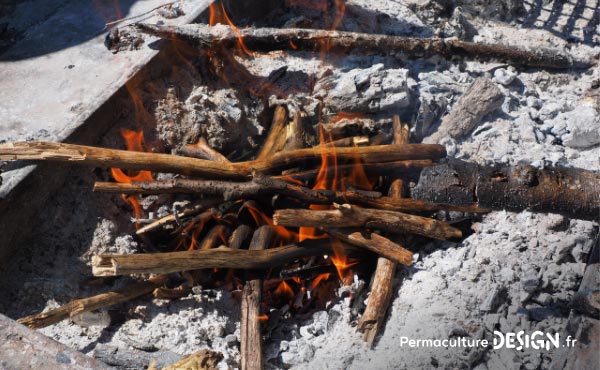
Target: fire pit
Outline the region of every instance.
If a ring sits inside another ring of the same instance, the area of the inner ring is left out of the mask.
[[[0,159],[74,163],[62,190],[53,192],[15,258],[3,270],[1,311],[23,324],[116,368],[197,368],[460,368],[495,369],[510,361],[528,369],[592,366],[596,340],[586,340],[597,328],[597,260],[600,193],[598,115],[598,39],[585,31],[551,37],[523,15],[530,6],[465,5],[436,2],[379,3],[332,1],[292,1],[253,8],[233,2],[212,3],[196,24],[180,26],[130,21],[110,27],[105,40],[107,52],[136,54],[137,49],[156,48],[155,36],[166,40],[159,67],[130,79],[114,127],[93,145],[32,141],[0,144]],[[562,344],[542,352],[532,345],[519,352],[497,342],[519,331],[530,336],[537,331]],[[154,9],[167,17],[179,14],[176,3]],[[563,344],[567,335],[580,340],[577,345]],[[493,10],[494,20],[483,21],[485,10]],[[599,26],[594,12],[587,27]]]

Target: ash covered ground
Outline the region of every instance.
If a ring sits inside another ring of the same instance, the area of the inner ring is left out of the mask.
[[[573,166],[597,171],[600,167],[600,73],[597,68],[559,72],[522,68],[501,63],[468,61],[408,60],[400,56],[331,55],[324,62],[319,54],[296,52],[236,60],[254,77],[252,90],[226,84],[209,75],[209,62],[200,60],[152,82],[136,86],[145,110],[141,114],[137,105],[124,107],[123,120],[98,144],[110,147],[122,147],[119,128],[140,128],[140,114],[148,147],[158,151],[174,151],[205,136],[211,146],[236,161],[254,156],[267,131],[274,104],[286,104],[291,114],[300,109],[314,125],[318,120],[320,102],[326,117],[349,111],[366,115],[370,123],[359,128],[361,134],[389,133],[391,117],[396,113],[412,125],[411,139],[417,143],[435,131],[442,118],[476,77],[488,76],[506,95],[502,107],[488,116],[465,138],[442,140],[450,156],[476,162],[529,163],[539,167],[550,165]],[[386,326],[374,349],[367,349],[355,327],[368,297],[368,283],[356,278],[350,287],[344,287],[326,310],[283,316],[265,339],[265,357],[269,368],[362,368],[523,369],[547,369],[554,351],[420,348],[398,347],[401,337],[432,339],[460,337],[492,339],[493,330],[561,332],[566,326],[572,298],[579,286],[598,228],[597,223],[567,219],[561,216],[529,213],[492,212],[473,223],[473,234],[460,243],[432,242],[414,247],[418,255],[412,268],[398,268],[393,300]],[[91,277],[90,257],[98,253],[130,253],[146,249],[145,240],[135,238],[130,208],[120,197],[90,193],[92,182],[109,178],[107,171],[75,169],[62,190],[41,211],[33,239],[21,247],[21,253],[4,269],[0,283],[5,294],[0,310],[15,318],[127,284],[126,277],[96,286],[85,280]],[[204,347],[224,353],[221,369],[239,366],[239,298],[226,290],[195,288],[189,296],[174,301],[145,298],[41,329],[43,333],[85,353],[143,369],[153,357],[163,366]],[[348,1],[340,30],[427,37],[440,36],[570,51],[575,56],[596,58],[600,52],[600,33],[594,10],[600,5],[591,0],[581,13],[570,4],[550,2],[537,8],[521,2],[403,1]],[[258,25],[324,27],[322,16],[299,2],[291,2],[290,8],[266,18]],[[154,213],[158,217],[177,198],[146,197],[145,214]]]

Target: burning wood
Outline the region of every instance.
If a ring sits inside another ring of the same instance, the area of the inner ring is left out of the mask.
[[[141,23],[136,25],[141,31],[164,38],[184,41],[195,47],[210,48],[232,48],[242,40],[246,47],[256,50],[316,50],[325,41],[333,49],[363,53],[373,53],[388,54],[392,52],[402,52],[412,57],[427,57],[438,55],[448,58],[459,56],[478,59],[493,60],[533,67],[560,69],[591,66],[592,62],[585,60],[578,60],[569,54],[547,49],[526,50],[499,44],[488,44],[469,42],[456,39],[422,38],[415,38],[336,31],[307,29],[250,28],[238,29],[223,25],[211,26],[202,24],[175,26],[145,24]]]

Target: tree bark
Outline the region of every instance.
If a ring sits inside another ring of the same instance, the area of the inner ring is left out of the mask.
[[[427,201],[460,205],[476,203],[481,207],[494,210],[505,210],[517,212],[528,210],[535,212],[546,212],[562,214],[568,217],[587,220],[598,220],[600,216],[600,174],[594,172],[576,168],[548,167],[540,170],[529,165],[520,165],[510,166],[497,164],[492,166],[482,166],[457,160],[451,160],[446,164],[440,165],[423,170],[418,184],[413,190],[413,197]]]
[[[333,210],[317,210],[295,209],[276,210],[273,217],[274,225],[300,227],[333,228],[356,227],[363,227],[383,230],[396,233],[412,233],[442,240],[460,238],[462,235],[461,231],[448,225],[447,223],[433,219],[397,212],[355,207],[345,204]]]
[[[142,24],[136,26],[142,31],[159,37],[184,41],[192,46],[211,49],[235,47],[241,39],[247,48],[260,51],[271,50],[316,50],[326,42],[334,52],[341,51],[347,52],[388,54],[401,52],[410,57],[430,57],[436,55],[448,58],[461,57],[500,61],[508,63],[534,67],[556,68],[587,67],[591,65],[591,60],[577,60],[571,55],[554,50],[539,48],[529,50],[498,44],[488,44],[468,42],[456,39],[418,38],[311,29],[247,28],[234,30],[228,26],[220,25],[212,27],[202,24],[177,26]]]
[[[64,143],[32,141],[33,142],[14,142],[0,145],[0,160],[10,160],[53,161],[136,170],[143,170],[218,178],[232,179],[249,178],[253,172],[264,174],[288,168],[309,161],[318,161],[325,155],[336,155],[339,161],[359,159],[364,163],[381,163],[406,160],[440,159],[446,155],[445,148],[439,145],[417,144],[400,146],[386,145],[351,148],[310,148],[279,152],[266,159],[243,162],[225,163],[165,154],[109,149]]]

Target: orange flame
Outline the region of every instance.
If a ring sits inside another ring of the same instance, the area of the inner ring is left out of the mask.
[[[136,175],[126,174],[120,169],[116,168],[111,168],[111,173],[116,182],[125,183],[144,181],[152,181],[154,180],[150,171],[139,171]],[[144,151],[143,146],[144,136],[142,131],[137,132],[135,131],[125,129],[121,129],[121,135],[125,141],[127,150],[132,151]]]
[[[281,282],[274,291],[275,295],[280,297],[290,299],[294,298],[295,294],[293,290],[285,281],[281,281]]]
[[[321,281],[326,280],[328,280],[331,274],[329,273],[324,273],[317,275],[314,279],[311,284],[311,290],[315,290],[317,288]]]
[[[336,268],[339,277],[342,282],[346,285],[350,284],[353,275],[352,270],[348,269],[352,266],[357,264],[357,262],[349,262],[343,246],[339,240],[333,239],[332,238],[331,243],[333,252],[333,256],[331,256],[331,260]]]
[[[274,230],[277,236],[282,240],[289,241],[293,241],[298,240],[298,234],[289,230],[283,226],[275,226],[273,220],[258,209],[248,204],[247,208],[257,225],[270,225]]]
[[[260,322],[264,322],[268,321],[269,317],[266,315],[265,314],[257,316],[258,321]]]
[[[213,26],[219,23],[229,25],[238,38],[237,50],[242,52],[237,55],[244,54],[250,57],[254,57],[254,53],[249,50],[244,43],[243,38],[239,29],[232,21],[228,15],[222,2],[221,5],[220,10],[213,2],[209,7],[209,25]]]

